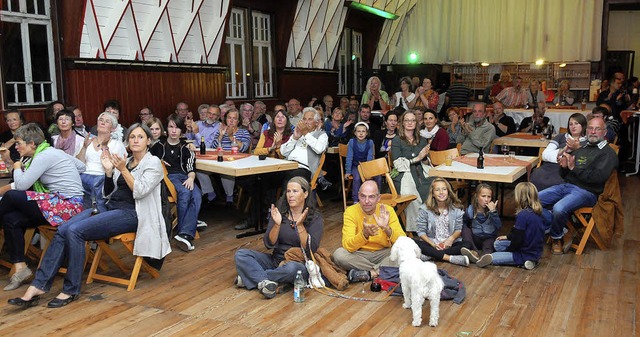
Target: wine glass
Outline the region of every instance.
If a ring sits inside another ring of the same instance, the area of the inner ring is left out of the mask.
[[[507,156],[509,152],[509,146],[507,145],[503,145],[502,144],[501,149],[504,155],[504,159],[505,161],[507,160]]]

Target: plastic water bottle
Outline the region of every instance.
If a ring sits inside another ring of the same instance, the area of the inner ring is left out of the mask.
[[[304,302],[304,289],[306,284],[303,278],[301,271],[299,270],[297,273],[294,283],[294,302],[299,303]]]
[[[232,154],[237,154],[239,149],[239,146],[235,137],[232,138],[231,150]]]

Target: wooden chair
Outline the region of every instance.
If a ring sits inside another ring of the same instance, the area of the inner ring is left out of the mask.
[[[315,195],[316,201],[317,199],[318,206],[322,208],[324,206],[316,190],[317,188],[317,181],[319,177],[323,172],[322,167],[324,163],[326,154],[324,151],[320,158],[318,165],[318,167],[312,177],[310,183],[311,190]]]
[[[460,156],[457,148],[450,149],[439,151],[429,151],[429,155],[432,163],[435,166],[437,166],[445,163],[447,156],[451,156],[452,158],[456,158]],[[468,183],[463,180],[456,179],[454,180],[449,180],[453,190],[457,191],[460,189],[464,189],[468,187]]]
[[[38,227],[38,230],[45,243],[39,261],[38,266],[39,268],[45,254],[57,231],[57,227],[49,225],[43,225]],[[90,243],[87,241],[85,247],[86,251],[86,255],[83,270],[89,260],[93,259],[94,255],[90,248]],[[106,264],[102,263],[100,265],[101,270],[105,271],[109,269]],[[67,272],[67,268],[61,267],[58,272],[63,274]]]
[[[582,232],[580,240],[578,244],[572,243],[571,248],[576,249],[576,255],[581,255],[590,237],[594,241],[599,249],[606,251],[607,247],[597,231],[594,231],[595,223],[592,212],[593,212],[593,207],[584,207],[574,211],[573,215],[583,227],[580,231],[574,225],[570,218],[567,222],[567,227],[577,233]],[[617,182],[617,172],[614,170],[605,184],[610,184],[613,179]],[[612,147],[617,154],[619,150],[618,146],[612,143],[608,144]]]
[[[567,133],[567,128],[565,127],[560,127],[558,133],[560,134]]]
[[[172,220],[171,224],[172,232],[178,224],[178,219],[177,202],[178,196],[177,191],[174,185],[168,177],[168,172],[164,163],[164,161],[162,164],[164,172],[164,177],[163,179],[167,189],[168,194],[167,196],[167,200],[170,204],[170,211]],[[193,239],[200,239],[199,234],[196,230],[196,233]]]
[[[344,178],[345,174],[345,165],[343,159],[346,160],[348,149],[348,145],[344,144],[339,144],[339,160],[341,176],[343,203],[344,211],[347,207],[347,202],[346,202],[348,194],[351,190],[353,179],[352,175],[347,179]]]
[[[396,190],[392,180],[386,158],[380,158],[369,161],[360,163],[358,170],[363,181],[378,176],[384,176],[389,186],[391,194],[381,194],[381,198],[380,201],[395,208],[398,216],[404,225],[406,222],[404,211],[409,204],[409,203],[417,198],[415,195],[399,195]]]
[[[24,235],[24,251],[26,255],[37,258],[41,255],[40,250],[30,244],[35,234],[35,228],[26,228]],[[13,263],[10,262],[0,258],[0,265],[1,265],[11,270],[10,274],[14,273],[13,272]],[[5,237],[4,236],[4,232],[0,229],[0,247],[4,246]]]
[[[126,249],[129,253],[133,254],[134,242],[136,237],[136,233],[132,232],[118,235],[112,237],[106,241],[102,240],[96,241],[98,245],[89,272],[86,283],[91,284],[94,279],[118,284],[127,286],[127,291],[134,290],[141,268],[147,272],[154,278],[159,277],[159,272],[148,264],[142,256],[134,256],[135,260],[134,265],[132,269],[127,268],[122,260],[115,251],[112,250],[109,243],[119,241]],[[97,269],[100,264],[103,251],[112,261],[125,275],[129,274],[129,278],[120,278],[97,273]]]

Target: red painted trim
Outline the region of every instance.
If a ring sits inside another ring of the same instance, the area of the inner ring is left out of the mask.
[[[178,60],[178,56],[175,41],[173,30],[171,22],[171,18],[168,12],[168,8],[166,6],[163,12],[163,13],[167,12],[166,13],[169,29],[170,37],[172,42],[173,48],[173,52],[170,59],[170,62],[173,62],[173,58],[174,54],[176,58],[176,63]]]
[[[192,9],[192,13],[196,13],[194,14],[188,29],[187,28],[187,33],[190,31],[193,26],[193,25],[195,22],[195,20],[199,13],[199,11],[201,8],[204,2],[205,1],[201,1],[199,6],[198,7],[197,11],[193,11]],[[179,54],[183,46],[185,41],[188,34],[186,34],[184,39],[182,41],[180,46],[177,51],[178,55]],[[202,30],[200,33],[201,33],[202,36]]]
[[[202,24],[201,16],[199,12],[198,11],[197,18],[198,23],[200,30],[200,35],[202,43],[202,49],[207,57],[208,59],[208,56],[206,48],[206,43],[204,37],[204,32]],[[201,58],[201,64],[202,62],[202,56]]]
[[[138,55],[141,53],[141,55],[143,62],[145,58],[143,53],[140,52],[142,51],[142,46],[139,32],[135,15],[135,12],[133,8],[131,0],[129,0],[129,3],[127,7],[130,7],[131,11],[131,15],[133,19],[133,24],[135,28],[136,35],[138,44],[138,48],[136,51],[136,60],[138,60]],[[126,13],[126,9],[125,7],[125,11]]]
[[[94,0],[90,0],[91,2],[91,10],[94,17],[95,26],[100,41],[100,45],[103,56],[106,60],[106,50],[100,29],[99,24],[95,10],[95,5],[93,1]],[[98,51],[98,56],[97,54],[96,58],[99,58],[99,52],[101,51]]]
[[[159,16],[155,18],[155,24],[152,30],[152,34],[150,35],[149,42],[148,40],[144,47],[142,47],[142,52],[145,53],[146,53],[146,49],[147,49],[152,37],[153,37],[156,32],[156,30],[162,17],[166,10],[167,9],[168,1],[167,1],[162,11],[161,11]],[[163,0],[158,0],[161,2]],[[159,4],[158,8],[159,6],[160,8],[160,3]],[[174,48],[175,50],[175,45]]]
[[[116,25],[112,35],[110,37],[105,50],[109,48],[110,44],[112,41],[116,31],[117,31],[119,26],[122,21],[124,14],[125,13],[127,8],[130,4],[130,2],[129,2],[120,15],[119,19]]]

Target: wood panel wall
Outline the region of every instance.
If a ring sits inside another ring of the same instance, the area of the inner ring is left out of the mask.
[[[200,103],[213,103],[220,104],[225,100],[224,73],[172,72],[111,70],[98,69],[100,70],[76,69],[65,71],[66,83],[67,103],[77,105],[82,109],[86,123],[90,125],[94,125],[100,112],[102,112],[104,102],[109,99],[118,99],[123,107],[120,116],[120,122],[125,125],[129,125],[137,120],[140,109],[146,106],[151,106],[155,116],[163,119],[175,111],[175,107],[178,102],[183,101],[187,103],[194,113]]]
[[[303,107],[307,105],[312,96],[322,99],[324,95],[330,94],[336,99],[338,77],[338,73],[333,71],[313,71],[304,69],[296,70],[289,69],[284,71],[280,71],[278,78],[279,96],[283,101],[287,101],[291,98],[295,98],[299,99]]]

